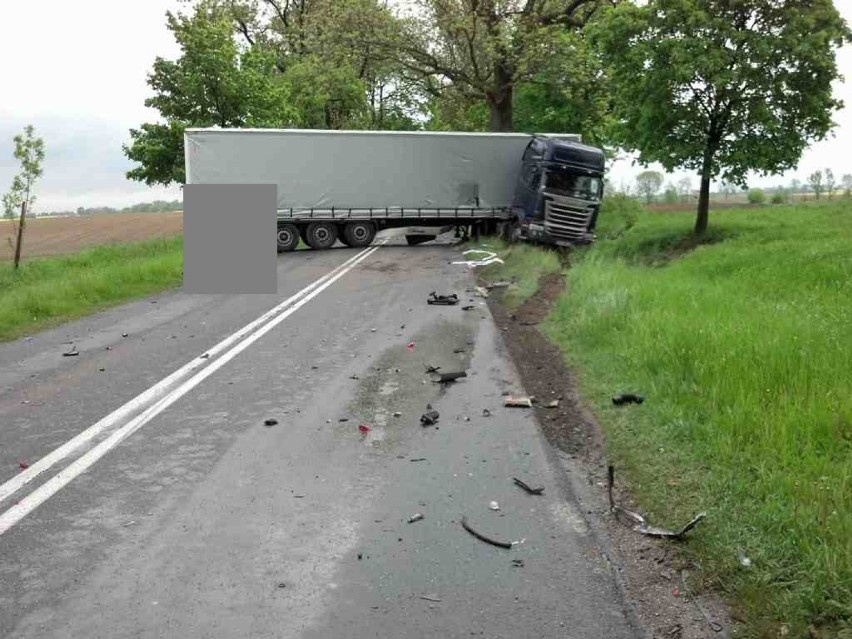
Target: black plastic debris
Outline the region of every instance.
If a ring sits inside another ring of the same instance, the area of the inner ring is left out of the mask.
[[[71,349],[70,349],[62,354],[62,355],[66,357],[77,356],[79,355],[79,351],[75,345],[72,345]]]
[[[462,348],[457,348],[453,350],[454,355],[455,354],[459,354],[467,352]]]
[[[453,383],[458,379],[467,377],[467,373],[464,371],[457,371],[459,372],[442,373],[438,373],[439,377],[435,382],[443,384],[448,383]]]
[[[641,534],[652,537],[675,539],[680,539],[689,531],[701,520],[706,516],[706,513],[699,513],[683,527],[677,530],[665,529],[650,525],[643,516],[635,512],[615,504],[613,498],[614,468],[611,464],[608,468],[608,495],[611,511],[618,517],[620,516],[625,518],[633,524],[633,530]]]
[[[430,410],[421,416],[420,421],[423,426],[427,426],[434,425],[439,419],[439,413],[434,410]]]
[[[439,371],[441,367],[438,367],[424,364],[425,369],[428,374],[438,374]]]
[[[412,462],[419,462],[426,461],[426,458],[413,458],[408,461]]]
[[[477,307],[474,305],[465,305],[467,306],[463,306],[462,309],[464,311],[468,311],[475,310]]]
[[[540,495],[544,492],[545,488],[543,486],[534,488],[530,486],[521,480],[517,478],[513,478],[513,482],[518,486],[524,490],[529,494],[534,495]]]
[[[465,516],[462,516],[461,520],[461,524],[464,529],[473,536],[484,542],[497,547],[508,549],[512,549],[512,543],[496,540],[480,533],[474,529],[468,524]]]
[[[624,393],[619,395],[612,398],[613,404],[619,406],[631,403],[640,404],[644,403],[644,397],[633,393]]]
[[[513,559],[512,562],[512,567],[524,567],[524,560],[522,559]]]
[[[453,305],[457,304],[459,300],[457,295],[455,293],[447,295],[439,295],[433,291],[427,299],[427,303],[431,305]]]
[[[264,421],[264,425],[268,427],[274,426],[278,424],[278,421],[274,419],[270,418],[265,420]]]

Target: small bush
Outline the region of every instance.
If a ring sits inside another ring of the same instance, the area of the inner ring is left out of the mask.
[[[773,204],[782,204],[784,203],[786,198],[785,198],[784,194],[780,192],[777,192],[772,195],[771,202]]]
[[[671,187],[666,189],[664,193],[664,202],[667,204],[674,204],[678,203],[679,198],[677,190]]]
[[[750,189],[747,194],[747,199],[750,204],[764,204],[766,200],[766,196],[763,190],[755,188],[756,189]]]

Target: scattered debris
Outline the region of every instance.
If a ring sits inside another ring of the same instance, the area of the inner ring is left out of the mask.
[[[483,408],[482,415],[484,417],[491,417],[491,412],[489,409],[485,408],[484,410]]]
[[[408,461],[412,462],[418,462],[425,461],[428,459],[420,457],[422,458],[413,458]]]
[[[488,298],[489,296],[488,290],[482,287],[476,286],[478,287],[474,287],[474,292],[479,296],[483,298]]]
[[[127,333],[123,333],[122,332],[121,337],[126,338],[130,335]],[[154,303],[153,301],[152,303]]]
[[[618,406],[631,403],[641,404],[645,401],[643,396],[631,393],[624,393],[612,398],[613,404]]]
[[[611,464],[608,468],[608,495],[611,511],[617,515],[621,514],[628,518],[634,524],[633,530],[647,536],[663,538],[680,539],[700,521],[706,516],[706,513],[700,513],[679,530],[670,530],[649,525],[642,515],[615,504],[612,493],[614,481],[614,468]]]
[[[439,419],[439,413],[434,410],[430,410],[421,416],[420,421],[423,426],[427,426],[434,425]]]
[[[109,351],[113,349],[112,348],[111,346],[107,346],[106,348],[105,346],[105,350]]]
[[[432,291],[427,299],[427,304],[434,305],[453,305],[457,304],[459,300],[457,295],[454,293],[447,295],[439,295]]]
[[[265,420],[264,421],[264,425],[268,427],[274,426],[278,424],[278,420],[270,418]]]
[[[349,418],[347,418],[343,417],[345,418],[340,418],[339,417],[338,422],[342,423],[343,422],[348,422],[349,420]]]
[[[402,413],[398,411],[396,411],[393,413],[393,417],[397,418],[402,416]]]
[[[199,357],[202,359],[208,359],[210,357],[209,353],[206,353]]]
[[[493,511],[499,511],[500,509],[498,502],[492,500],[489,504],[489,509]]]
[[[425,369],[426,367],[426,372],[429,374],[438,373],[441,367],[437,367],[429,365],[424,364]]]
[[[453,352],[455,354],[459,354],[467,352],[462,348],[456,348],[458,349],[454,349]]]
[[[459,372],[443,373],[438,373],[440,379],[434,380],[437,383],[445,384],[446,383],[453,383],[458,379],[467,377],[467,373],[464,371],[457,371]]]
[[[442,600],[436,596],[434,595],[422,595],[418,598],[425,600],[435,602],[441,602]]]
[[[705,620],[710,628],[715,632],[721,632],[723,628],[721,624],[715,621],[712,621],[704,610],[700,605],[695,597],[690,590],[686,582],[686,570],[681,570],[681,582],[684,590],[694,604]]]
[[[352,375],[348,378],[354,380],[359,380],[359,377],[356,375]]]
[[[283,589],[286,588],[286,583],[284,582],[280,582],[276,585],[279,589]]]
[[[521,480],[517,478],[513,478],[513,482],[518,486],[524,490],[529,494],[536,495],[540,495],[544,492],[545,488],[544,486],[534,488],[530,486]]]
[[[512,285],[512,283],[508,281],[499,281],[495,282],[485,283],[485,288],[488,290],[499,288],[504,288],[508,287]]]
[[[361,424],[358,426],[358,430],[362,436],[366,436],[369,432],[371,430],[369,426],[364,424]]]
[[[559,407],[560,399],[556,399],[549,402],[544,406],[547,408],[555,408]]]
[[[452,262],[453,265],[466,265],[470,267],[485,266],[492,263],[504,263],[495,253],[483,250],[472,249],[462,253],[467,257],[468,255],[477,254],[484,256],[477,259],[470,259],[463,261]]]
[[[407,523],[411,524],[424,519],[424,515],[420,513],[417,513],[413,515],[407,520]]]
[[[467,306],[463,306],[461,310],[465,311],[469,311],[474,310],[477,308],[475,305],[465,305]]]
[[[20,469],[23,470],[27,470],[25,469],[29,468],[29,464],[23,460],[19,460],[18,464]]]
[[[63,353],[62,355],[66,357],[77,356],[79,355],[79,352],[76,346],[77,345],[72,345],[71,349]]]
[[[511,549],[513,544],[509,542],[503,542],[488,537],[478,532],[469,525],[465,516],[462,516],[461,521],[462,527],[469,533],[481,541],[499,547],[507,549]]]
[[[524,560],[522,559],[513,559],[512,562],[512,566],[515,567],[524,567]]]
[[[412,351],[413,350],[415,346],[415,342],[414,341],[410,341],[407,345],[407,349],[410,351]]]
[[[504,402],[504,406],[511,407],[532,407],[532,401],[530,397],[512,396],[510,395],[505,398]]]
[[[738,560],[740,564],[744,567],[748,568],[752,565],[752,561],[740,550],[738,553]]]
[[[377,330],[376,328],[372,328],[371,327],[370,332],[376,332]]]
[[[531,321],[523,321],[519,323],[522,326],[537,326],[539,322]]]
[[[123,527],[128,527],[135,524],[136,522],[134,519],[123,524]]]

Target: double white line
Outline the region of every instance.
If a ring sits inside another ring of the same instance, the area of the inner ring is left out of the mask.
[[[374,246],[363,251],[300,291],[123,405],[0,486],[0,504],[44,472],[109,429],[124,422],[119,428],[64,469],[0,515],[0,536],[101,458],[113,448],[271,330],[377,250],[380,246]],[[192,372],[202,369],[184,381]]]

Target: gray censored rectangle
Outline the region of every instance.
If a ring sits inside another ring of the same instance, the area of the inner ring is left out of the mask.
[[[183,188],[184,266],[183,292],[198,294],[277,294],[277,245],[276,241],[277,221],[277,187],[273,184],[187,184]]]

